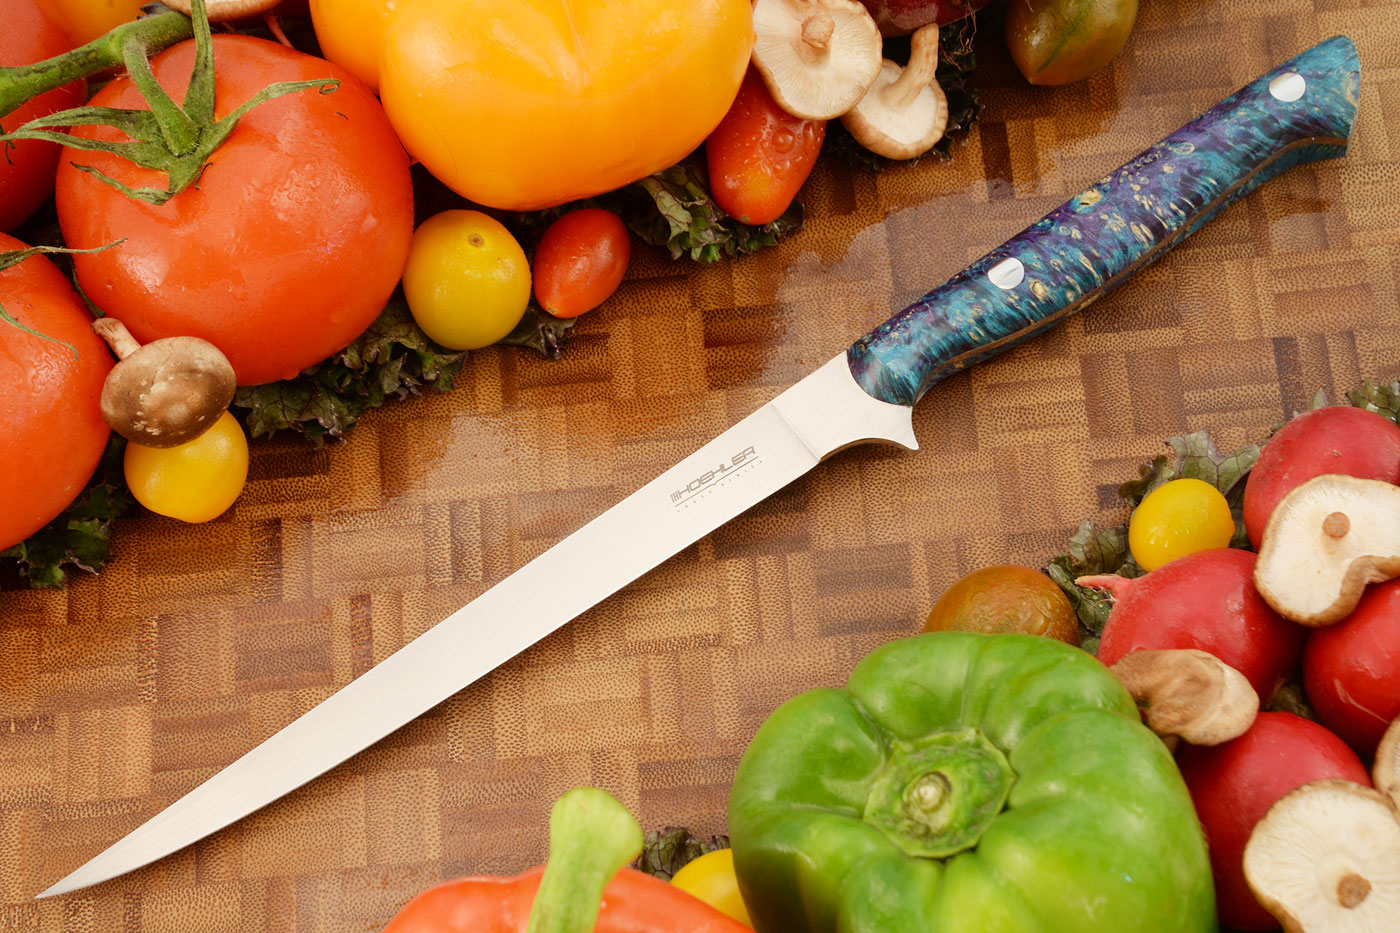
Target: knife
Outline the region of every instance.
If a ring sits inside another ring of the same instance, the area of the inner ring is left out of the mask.
[[[1334,36],[1264,75],[1113,172],[860,339],[848,349],[344,687],[41,894],[49,897],[101,882],[173,853],[294,790],[448,698],[668,558],[845,448],[864,442],[883,442],[917,450],[911,407],[938,381],[1053,325],[1102,296],[1266,180],[1297,164],[1344,155],[1357,111],[1360,73],[1356,49],[1350,39]]]

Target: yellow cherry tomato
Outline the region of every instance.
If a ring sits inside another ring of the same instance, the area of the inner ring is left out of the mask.
[[[384,35],[399,0],[310,0],[309,8],[314,28],[323,57],[345,68],[373,89],[378,90],[378,74]]]
[[[415,230],[403,276],[404,293],[413,317],[428,336],[445,347],[460,350],[483,348],[508,335],[522,318],[531,294],[530,268],[522,248],[506,228],[482,212],[467,210],[448,210],[429,218]]]
[[[241,426],[231,413],[225,411],[206,432],[188,443],[160,450],[128,442],[124,457],[124,472],[127,484],[137,501],[153,512],[191,523],[206,522],[219,516],[235,502],[246,482],[249,460],[247,441]]]
[[[732,849],[720,849],[705,854],[684,865],[673,877],[672,884],[732,918],[748,926],[753,925],[740,894],[735,873]]]
[[[1199,551],[1228,547],[1234,533],[1235,524],[1225,497],[1213,486],[1199,479],[1183,478],[1170,481],[1148,494],[1132,514],[1129,525],[1129,547],[1136,562],[1145,570],[1152,570],[1180,557]]]

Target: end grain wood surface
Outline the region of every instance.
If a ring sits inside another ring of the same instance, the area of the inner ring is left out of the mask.
[[[235,509],[209,525],[184,525],[138,512],[121,522],[109,570],[60,592],[0,591],[0,930],[147,933],[346,933],[378,930],[413,893],[451,875],[518,872],[543,857],[548,804],[564,789],[587,782],[613,790],[651,829],[679,823],[704,833],[723,832],[728,783],[748,739],[767,713],[796,691],[842,682],[855,660],[877,644],[913,632],[941,590],[963,573],[999,561],[1041,566],[1082,519],[1121,520],[1114,489],[1173,434],[1211,427],[1222,446],[1258,440],[1321,387],[1335,397],[1366,378],[1400,378],[1400,9],[1396,0],[1143,0],[1134,38],[1110,70],[1071,88],[1032,89],[1013,71],[999,36],[979,36],[983,120],[946,163],[934,159],[872,176],[825,159],[805,191],[807,228],[759,256],[704,268],[640,248],[619,295],[576,327],[566,358],[553,364],[508,347],[473,353],[454,392],[395,405],[365,418],[347,442],[318,451],[291,439],[255,442],[249,485]],[[143,870],[49,902],[33,896],[507,573],[846,346],[852,339],[1226,94],[1313,43],[1339,32],[1354,38],[1362,58],[1361,114],[1349,157],[1295,170],[1263,187],[1113,295],[1039,339],[936,388],[915,412],[922,451],[851,450],[699,543],[473,686],[315,782],[230,828]]]

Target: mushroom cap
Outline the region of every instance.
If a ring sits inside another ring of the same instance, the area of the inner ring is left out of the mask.
[[[1303,625],[1322,626],[1342,620],[1355,608],[1367,584],[1400,576],[1400,487],[1389,483],[1335,474],[1317,476],[1293,489],[1279,502],[1266,525],[1254,573],[1255,586],[1267,603],[1284,617]]]
[[[142,446],[161,448],[172,447],[193,440],[213,424],[233,399],[236,379],[227,357],[213,344],[200,338],[184,336],[157,339],[118,361],[105,380],[100,403],[103,418],[114,431]]]
[[[1259,708],[1259,697],[1243,674],[1207,652],[1197,649],[1145,649],[1129,653],[1109,667],[1142,709],[1145,724],[1160,737],[1176,736],[1193,745],[1217,745],[1244,734],[1254,722]]]
[[[1389,799],[1374,790],[1349,781],[1330,779],[1306,783],[1278,799],[1254,828],[1243,853],[1243,871],[1252,892],[1289,933],[1391,933],[1400,927],[1400,823]]]
[[[226,22],[248,17],[270,10],[279,4],[280,0],[207,0],[206,5],[207,15],[210,22]],[[165,5],[187,15],[192,15],[192,6],[190,0],[161,0]]]
[[[840,116],[856,104],[880,72],[882,42],[879,30],[865,6],[857,0],[755,0],[753,14],[755,38],[752,55],[753,63],[762,75],[775,101],[787,112],[803,119],[826,120]]]
[[[893,159],[909,159],[926,153],[941,139],[947,126],[949,115],[946,97],[940,86],[934,81],[924,85],[910,103],[900,106],[888,92],[904,71],[896,62],[884,60],[878,77],[862,99],[842,117],[842,122],[854,138],[872,152]]]
[[[1400,807],[1400,716],[1390,724],[1377,749],[1373,770],[1373,780],[1377,790],[1391,797],[1397,807]]]

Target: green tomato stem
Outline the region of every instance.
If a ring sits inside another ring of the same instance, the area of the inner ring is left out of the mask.
[[[194,36],[190,18],[171,10],[167,10],[120,25],[91,42],[63,54],[30,65],[0,67],[0,118],[38,95],[110,68],[127,66],[126,48],[133,43],[148,55]]]
[[[613,796],[598,788],[582,787],[567,792],[556,801],[550,815],[550,852],[525,933],[590,933],[595,927],[604,890],[614,875],[640,855],[644,842],[643,833],[635,818]]]

